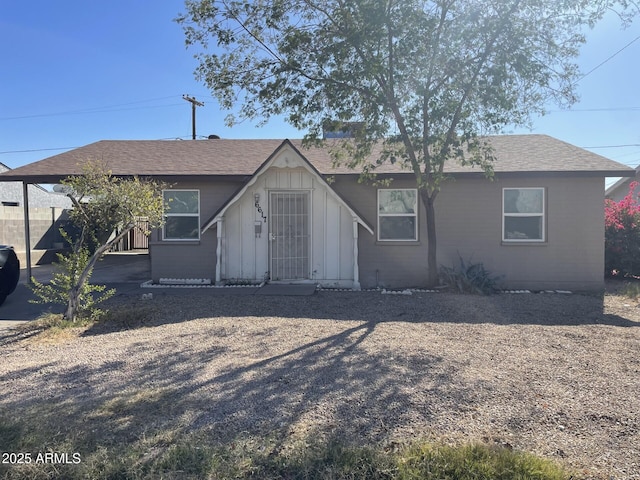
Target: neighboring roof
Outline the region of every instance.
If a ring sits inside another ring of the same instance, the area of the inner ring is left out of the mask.
[[[54,183],[67,176],[81,173],[81,165],[89,160],[103,160],[115,175],[124,176],[132,175],[162,177],[217,176],[241,176],[252,175],[281,144],[283,140],[214,139],[189,141],[175,140],[131,140],[121,141],[103,140],[0,174],[0,178],[42,183]],[[605,176],[634,176],[634,170],[604,157],[545,135],[506,135],[489,137],[495,156],[494,169],[496,173],[578,173]],[[292,140],[291,144],[302,152],[311,165],[322,175],[359,173],[344,167],[335,168],[327,148],[303,148],[301,140]],[[480,169],[462,166],[450,161],[445,170],[452,174],[478,173]],[[382,174],[411,173],[397,164],[385,163],[375,170]]]
[[[626,184],[629,180],[629,179],[623,177],[605,189],[605,196],[612,196],[615,192],[617,189]],[[640,172],[640,166],[639,166],[635,168],[634,175],[629,175],[632,176],[637,176]]]
[[[71,208],[71,200],[65,195],[49,191],[37,184],[30,184],[28,187],[28,195],[29,205],[34,208],[48,207]],[[22,206],[24,201],[22,184],[15,181],[3,181],[0,177],[0,202],[2,205],[9,204],[15,204]],[[0,172],[11,171],[11,168],[0,162]]]

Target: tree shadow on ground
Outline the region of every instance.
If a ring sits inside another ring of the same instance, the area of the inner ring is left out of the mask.
[[[166,443],[187,434],[205,435],[214,444],[228,444],[250,438],[269,443],[268,448],[279,450],[292,441],[310,438],[337,438],[357,444],[382,442],[417,419],[426,428],[443,409],[464,410],[474,402],[474,385],[454,381],[455,367],[444,364],[441,357],[425,352],[418,354],[392,350],[373,352],[364,345],[376,329],[376,322],[333,325],[330,332],[282,351],[275,345],[259,348],[270,333],[255,328],[245,346],[246,353],[230,350],[223,334],[207,349],[190,348],[198,340],[188,335],[174,338],[175,342],[153,350],[143,341],[130,344],[122,354],[122,360],[69,366],[59,365],[43,366],[44,371],[25,369],[3,376],[0,381],[31,377],[30,388],[16,389],[0,399],[0,416],[20,422],[19,434],[0,440],[0,451],[15,451],[34,439],[41,445],[50,445],[61,440],[87,454],[105,446],[151,442]],[[419,378],[423,394],[416,398],[415,389]],[[228,331],[228,335],[241,335],[241,331]],[[438,408],[431,402],[437,398]]]
[[[603,296],[581,295],[540,294],[479,296],[442,293],[419,293],[412,295],[384,295],[379,292],[318,292],[311,296],[265,296],[256,301],[256,297],[228,295],[208,295],[201,289],[192,292],[168,293],[157,295],[150,301],[143,301],[136,297],[120,296],[115,303],[108,304],[119,309],[109,322],[97,324],[86,331],[84,335],[95,335],[123,329],[166,324],[204,318],[232,317],[241,319],[251,317],[268,318],[317,319],[374,322],[432,323],[563,326],[594,325],[606,325],[618,327],[640,327],[640,308],[628,308],[629,317],[610,313],[605,309]]]

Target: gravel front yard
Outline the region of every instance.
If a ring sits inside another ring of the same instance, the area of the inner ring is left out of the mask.
[[[94,327],[78,337],[51,342],[5,334],[0,341],[0,414],[45,411],[81,438],[94,422],[101,424],[96,441],[133,440],[163,428],[175,432],[198,432],[218,442],[232,442],[240,438],[276,438],[284,444],[309,438],[335,438],[348,443],[387,446],[415,438],[492,442],[549,457],[592,478],[640,479],[640,311],[635,301],[613,296],[597,297],[559,294],[472,296],[445,294],[383,295],[376,292],[319,292],[309,297],[209,296],[205,289],[171,295],[155,294],[152,301],[135,300],[136,308],[152,309],[154,319],[143,327],[118,331]]]

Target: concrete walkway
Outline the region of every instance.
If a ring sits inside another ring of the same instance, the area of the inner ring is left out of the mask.
[[[93,283],[107,284],[110,283],[130,283],[128,282],[140,283],[150,279],[151,275],[150,258],[146,251],[138,252],[115,252],[106,254],[104,258],[98,262],[94,269],[91,279]],[[42,283],[49,282],[55,269],[55,264],[46,264],[32,266],[32,276],[38,281]],[[27,284],[27,279],[26,268],[21,269],[20,284]]]
[[[109,288],[116,288],[116,295],[139,296],[147,293],[158,294],[181,295],[187,294],[220,295],[312,295],[315,290],[315,285],[300,285],[270,284],[263,287],[189,288],[158,287],[148,288],[142,288],[141,284],[151,279],[150,257],[147,253],[129,252],[115,252],[107,254],[96,266],[91,279],[92,283],[105,285]],[[21,278],[15,291],[8,296],[4,304],[0,307],[0,330],[15,326],[26,321],[34,320],[46,312],[63,313],[63,307],[59,305],[44,305],[29,303],[35,297],[27,285],[26,268],[21,270]],[[54,270],[54,264],[32,266],[32,276],[41,283],[46,283],[51,280]]]

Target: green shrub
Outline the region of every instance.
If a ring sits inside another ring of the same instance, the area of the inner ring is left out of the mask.
[[[451,267],[440,266],[440,278],[442,282],[456,289],[462,293],[470,293],[488,295],[494,293],[499,290],[498,286],[503,276],[496,276],[492,274],[484,267],[483,263],[472,263],[470,259],[466,261],[459,255],[459,262]]]
[[[32,303],[43,304],[59,304],[64,306],[68,304],[71,290],[77,283],[80,276],[90,260],[88,248],[79,248],[79,250],[65,254],[57,253],[58,258],[51,282],[46,284],[38,281],[32,277],[32,290],[37,299],[29,301]],[[78,319],[72,319],[82,321],[99,316],[103,312],[96,306],[116,294],[114,289],[107,290],[106,286],[92,284],[87,281],[82,284],[80,290],[78,298]]]

